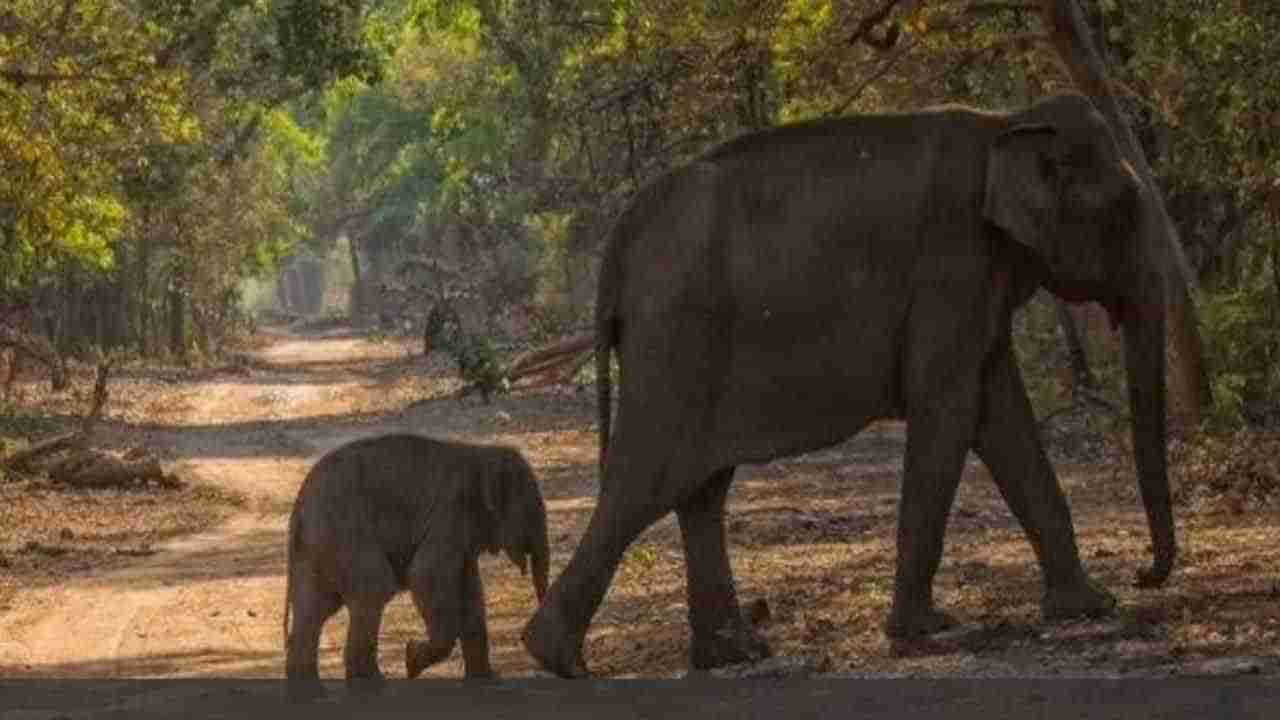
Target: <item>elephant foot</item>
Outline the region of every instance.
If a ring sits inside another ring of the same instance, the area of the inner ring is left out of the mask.
[[[526,625],[522,635],[522,641],[527,651],[546,671],[566,679],[585,678],[590,676],[582,654],[582,641],[573,642],[565,631],[563,621],[550,610],[544,603]]]
[[[931,608],[914,612],[902,612],[894,608],[885,626],[885,633],[890,639],[899,640],[907,640],[925,637],[937,633],[955,626],[957,622],[953,615]]]
[[[728,624],[712,633],[695,634],[691,647],[691,665],[694,669],[703,670],[730,665],[759,661],[771,656],[772,652],[767,642],[744,621],[740,620]]]
[[[1086,617],[1101,617],[1111,614],[1115,609],[1117,601],[1114,595],[1107,591],[1099,588],[1086,580],[1072,586],[1048,590],[1042,601],[1042,615],[1045,620],[1050,621]]]
[[[480,671],[466,671],[463,678],[468,681],[476,681],[480,682],[497,680],[501,678],[496,672],[491,669]]]
[[[408,640],[405,646],[405,656],[406,674],[409,679],[414,679],[429,667],[447,658],[452,651],[453,646],[433,648],[429,643],[416,640]]]
[[[380,673],[376,674],[347,677],[346,684],[349,692],[354,695],[366,695],[379,693],[385,687],[386,681],[384,676]]]
[[[308,678],[306,679],[298,679],[286,680],[285,689],[285,700],[289,703],[304,703],[325,698],[328,692],[318,678]]]

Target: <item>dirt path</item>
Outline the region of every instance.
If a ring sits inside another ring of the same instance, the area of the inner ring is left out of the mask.
[[[903,438],[901,426],[886,422],[833,449],[740,470],[731,499],[730,540],[742,600],[766,599],[773,613],[766,632],[781,660],[762,672],[834,676],[1055,675],[1174,675],[1222,662],[1208,672],[1280,675],[1280,615],[1272,582],[1279,578],[1274,518],[1264,515],[1195,517],[1184,523],[1186,565],[1170,588],[1143,594],[1129,587],[1133,571],[1148,559],[1144,523],[1131,478],[1116,469],[1059,463],[1089,568],[1121,597],[1123,611],[1112,620],[1045,626],[1038,620],[1039,581],[1029,548],[977,461],[971,461],[952,517],[937,595],[966,622],[964,628],[908,653],[889,647],[880,631],[893,576],[893,535]],[[141,438],[193,482],[237,492],[246,500],[230,519],[206,532],[164,543],[153,556],[21,591],[0,615],[0,678],[278,678],[283,676],[281,637],[285,517],[301,478],[318,455],[352,438],[393,429],[516,445],[529,456],[544,484],[553,543],[552,573],[563,567],[595,503],[594,394],[561,389],[502,395],[489,406],[445,397],[457,384],[443,360],[412,360],[407,345],[377,342],[337,331],[316,336],[273,335],[249,373],[172,383],[138,401],[139,415],[113,418],[108,429],[123,441]],[[617,677],[683,677],[687,651],[682,558],[674,519],[668,516],[631,548],[589,636],[588,659],[597,673]],[[540,676],[517,639],[534,601],[526,580],[500,558],[483,558],[495,668],[505,677]],[[388,608],[379,660],[389,677],[403,677],[403,642],[422,633],[409,599],[402,595]],[[344,612],[327,626],[322,644],[322,675],[340,678]],[[433,677],[459,677],[462,662],[456,657],[428,671]]]
[[[0,675],[52,677],[140,677],[273,676],[282,675],[280,645],[285,513],[310,462],[329,448],[368,432],[407,427],[392,420],[365,421],[352,415],[373,404],[380,383],[367,375],[369,364],[401,358],[405,350],[340,336],[325,338],[281,338],[257,356],[264,369],[250,377],[219,379],[177,389],[160,421],[145,428],[149,445],[171,458],[185,477],[233,491],[247,497],[246,509],[210,531],[166,543],[154,557],[122,568],[21,594],[15,610],[0,617]],[[115,428],[116,432],[137,432],[138,428]]]

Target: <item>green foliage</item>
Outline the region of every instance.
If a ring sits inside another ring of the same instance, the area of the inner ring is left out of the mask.
[[[487,404],[491,394],[509,392],[510,385],[504,373],[497,346],[490,337],[467,332],[451,303],[446,300],[436,303],[428,314],[425,324],[424,334],[431,349],[443,351],[453,359],[461,378],[468,387],[468,391],[479,391]]]
[[[220,335],[242,325],[237,285],[245,278],[266,273],[307,234],[302,188],[325,155],[321,137],[280,109],[341,77],[375,79],[399,36],[391,31],[404,4],[342,0],[315,2],[261,2],[257,0],[80,0],[64,3],[17,0],[0,12],[0,257],[4,288],[25,289],[47,284],[72,294],[89,290],[129,299],[130,316],[111,342],[152,343],[158,328],[190,329],[199,348],[209,351]],[[80,322],[69,305],[49,308],[64,325]],[[69,280],[61,276],[73,265],[89,272]],[[161,324],[161,311],[192,316]],[[169,346],[186,347],[184,337],[173,337]]]
[[[1274,41],[1280,30],[1280,8],[1274,3],[1251,1],[1208,3],[1191,0],[1129,6],[1118,30],[1134,48],[1127,69],[1166,121],[1181,131],[1172,138],[1177,149],[1167,157],[1164,174],[1176,182],[1231,183],[1261,190],[1280,170],[1280,149],[1274,141],[1277,126],[1275,113],[1280,104],[1280,46]]]
[[[1280,298],[1275,285],[1256,284],[1208,293],[1202,296],[1199,309],[1207,359],[1213,369],[1211,376],[1214,394],[1214,421],[1233,427],[1246,420],[1263,421],[1269,416],[1280,417]]]
[[[1039,293],[1014,317],[1013,330],[1015,356],[1023,372],[1025,385],[1037,416],[1042,417],[1063,407],[1070,403],[1070,388],[1061,373],[1054,374],[1053,369],[1062,367],[1065,359],[1058,324],[1053,305],[1045,293]]]
[[[375,82],[380,78],[386,51],[387,38],[377,33],[366,34],[361,22],[364,3],[359,0],[279,0],[272,4],[281,55],[279,63],[284,75],[299,78],[309,87],[321,87],[330,80],[349,76]],[[375,23],[368,29],[381,30],[382,26]]]
[[[492,394],[509,392],[510,385],[503,372],[496,346],[490,338],[482,336],[464,333],[454,338],[445,348],[453,358],[463,381],[475,387],[482,395],[487,403]]]
[[[28,283],[33,274],[71,261],[106,270],[112,263],[111,247],[126,229],[129,213],[118,180],[121,167],[132,160],[142,145],[152,140],[183,141],[198,137],[198,129],[182,104],[186,81],[180,69],[161,67],[154,61],[155,53],[171,37],[166,28],[140,21],[130,4],[121,0],[90,0],[55,5],[34,0],[14,0],[0,17],[6,31],[0,33],[0,263],[6,267],[4,283],[10,287]]]
[[[519,304],[536,332],[559,333],[590,313],[581,300],[594,253],[616,213],[644,182],[723,139],[770,124],[852,112],[875,112],[953,100],[993,106],[1023,103],[1064,82],[1049,46],[1025,39],[1043,30],[1036,15],[1013,4],[903,3],[856,43],[849,40],[879,0],[723,0],[694,4],[675,0],[317,0],[76,0],[12,0],[0,14],[0,258],[3,286],[116,287],[137,315],[135,336],[154,333],[168,304],[184,299],[196,328],[221,324],[241,286],[262,304],[268,275],[290,253],[357,255],[362,276],[444,287],[429,263],[447,260],[450,283],[484,294],[491,316]],[[1084,4],[1116,73],[1164,184],[1173,196],[1210,199],[1178,215],[1198,267],[1216,267],[1203,300],[1203,323],[1222,419],[1257,419],[1275,405],[1278,318],[1274,226],[1280,177],[1280,5],[1267,1],[1128,3],[1092,0]],[[1018,350],[1039,413],[1068,401],[1057,369],[1066,365],[1052,307],[1030,307],[1019,325]],[[457,335],[446,343],[469,382],[498,372],[494,344]],[[1115,357],[1090,354],[1109,394],[1119,376]],[[1229,219],[1241,230],[1224,242]]]

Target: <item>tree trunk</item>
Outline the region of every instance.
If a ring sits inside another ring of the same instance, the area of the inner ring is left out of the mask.
[[[1052,43],[1078,89],[1089,97],[1109,121],[1116,135],[1122,151],[1146,186],[1152,217],[1143,221],[1157,234],[1164,249],[1162,257],[1165,264],[1167,323],[1167,347],[1172,420],[1183,426],[1197,426],[1212,399],[1195,310],[1189,290],[1194,281],[1174,226],[1145,155],[1132,130],[1120,111],[1101,58],[1089,37],[1083,15],[1076,0],[1041,0]]]
[[[348,236],[349,253],[353,278],[349,299],[349,314],[353,319],[359,317],[364,311],[364,300],[365,294],[363,285],[365,281],[359,257],[358,242],[356,236]]]
[[[184,289],[184,279],[179,270],[171,280],[168,292],[168,325],[169,347],[171,354],[177,359],[186,359],[186,306]]]
[[[1068,350],[1072,372],[1072,398],[1078,401],[1083,390],[1097,390],[1098,384],[1089,364],[1088,357],[1074,318],[1066,302],[1055,296],[1054,301],[1057,316]]]
[[[129,294],[124,283],[118,280],[110,284],[110,303],[109,316],[111,320],[107,340],[109,349],[119,349],[127,345],[129,332],[129,321],[128,306]]]
[[[298,264],[299,273],[301,281],[301,290],[304,312],[308,314],[316,314],[320,312],[323,298],[323,266],[317,261],[309,259]]]
[[[154,337],[154,324],[149,292],[149,283],[152,248],[150,235],[144,230],[139,245],[139,251],[136,264],[135,279],[136,284],[134,290],[137,306],[138,347],[144,357],[151,357],[155,348]],[[144,221],[149,222],[149,212]]]
[[[108,300],[108,287],[106,281],[96,281],[87,296],[91,304],[85,308],[86,313],[92,320],[94,345],[99,348],[105,348],[106,344],[107,323],[111,309]]]
[[[769,77],[772,60],[769,45],[765,43],[752,43],[743,36],[738,39],[745,47],[738,72],[739,93],[736,102],[739,125],[747,132],[753,132],[765,129],[773,124],[773,109],[770,94]]]

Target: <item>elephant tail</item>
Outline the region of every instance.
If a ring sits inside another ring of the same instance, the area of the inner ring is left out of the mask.
[[[595,328],[595,391],[596,411],[600,416],[600,471],[604,472],[604,454],[608,451],[609,441],[609,426],[612,422],[613,408],[613,383],[609,373],[609,361],[613,352],[612,337],[605,337],[604,333],[612,334],[612,323],[608,323],[605,327]]]
[[[617,315],[618,295],[621,286],[620,239],[622,222],[618,223],[607,245],[600,269],[595,320],[595,359],[599,432],[599,471],[603,473],[611,428],[612,410],[611,353],[617,342],[618,319]]]
[[[288,651],[290,610],[293,597],[293,583],[295,547],[300,540],[301,502],[296,502],[291,511],[288,524],[286,547],[286,584],[284,600],[283,625],[283,642],[286,655]]]
[[[595,354],[599,433],[599,459],[600,471],[603,472],[611,428],[612,410],[611,355],[615,339],[615,331],[616,325],[610,309],[609,314],[602,314],[597,323],[594,356]]]

